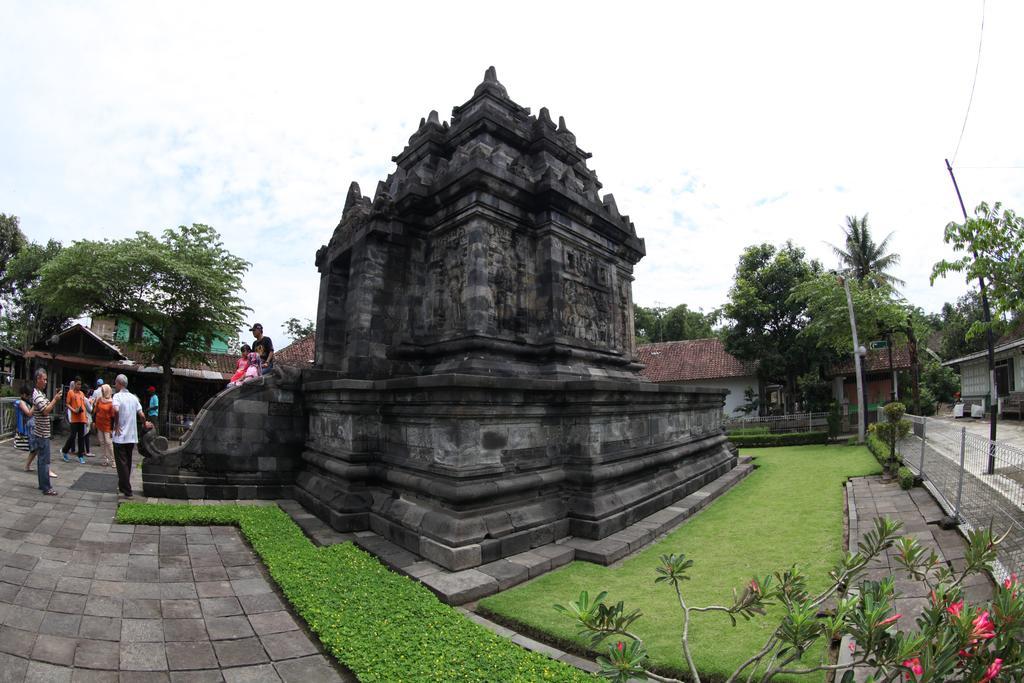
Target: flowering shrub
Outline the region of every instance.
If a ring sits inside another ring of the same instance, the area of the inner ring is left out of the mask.
[[[970,531],[962,571],[955,572],[912,537],[897,537],[902,524],[888,519],[877,519],[854,553],[846,553],[829,574],[829,586],[817,595],[807,592],[806,579],[796,567],[764,577],[754,577],[739,589],[734,589],[731,603],[705,606],[687,605],[682,588],[694,564],[680,553],[661,556],[654,583],[670,585],[684,617],[680,645],[693,682],[701,683],[689,647],[690,615],[695,612],[719,612],[736,624],[738,616],[746,620],[765,617],[767,605],[780,604],[785,614],[764,645],[725,681],[771,681],[777,676],[845,670],[840,683],[851,683],[855,678],[851,667],[868,668],[871,682],[1016,681],[1024,677],[1024,592],[1015,575],[997,587],[993,601],[985,606],[969,606],[963,599],[963,582],[969,576],[990,570],[999,541],[990,530]],[[681,683],[650,671],[644,642],[630,628],[642,615],[638,610],[628,611],[623,603],[607,604],[605,592],[592,599],[585,590],[575,602],[554,607],[576,621],[581,636],[589,638],[593,648],[608,640],[607,654],[598,659],[603,677],[621,683],[634,678]],[[863,579],[871,560],[888,551],[909,579],[922,582],[930,589],[930,601],[913,620],[916,629],[905,628],[912,616],[896,613],[893,607],[897,594],[893,575],[877,581]],[[833,645],[848,636],[852,664],[839,665],[830,661],[804,662],[804,655],[821,639]],[[823,605],[834,597],[836,606],[826,610]]]

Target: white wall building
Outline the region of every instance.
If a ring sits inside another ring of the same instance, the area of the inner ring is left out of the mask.
[[[1011,395],[1024,393],[1024,330],[1014,335],[1006,335],[995,344],[995,365],[996,383],[1000,406],[1000,413]],[[988,410],[991,402],[989,397],[990,387],[988,368],[987,351],[982,351],[944,362],[943,365],[959,368],[961,384],[961,397],[964,401],[981,404]]]

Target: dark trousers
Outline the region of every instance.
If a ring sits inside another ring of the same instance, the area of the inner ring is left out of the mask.
[[[65,454],[72,450],[77,444],[76,454],[83,454],[85,451],[85,431],[86,423],[72,422],[70,425],[70,432],[68,438],[60,451]]]
[[[132,468],[132,454],[135,443],[123,443],[125,444],[113,443],[115,463],[118,477],[118,490],[126,495],[132,495],[132,490],[130,479]]]

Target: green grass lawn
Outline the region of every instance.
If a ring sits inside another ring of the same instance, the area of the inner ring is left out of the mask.
[[[842,483],[848,478],[880,472],[878,463],[865,447],[801,446],[750,450],[744,453],[755,456],[758,469],[724,496],[662,540],[613,568],[578,561],[523,585],[480,601],[481,609],[528,626],[561,641],[570,640],[582,644],[570,619],[556,612],[551,605],[572,602],[583,589],[593,596],[604,589],[611,603],[624,600],[628,609],[640,608],[644,615],[631,629],[644,639],[656,667],[685,672],[680,646],[682,617],[671,586],[653,583],[659,554],[684,553],[696,563],[691,571],[692,580],[684,584],[684,597],[691,606],[731,603],[732,588],[741,588],[749,579],[799,564],[809,576],[811,591],[825,587],[827,571],[842,553],[844,503]],[[698,671],[712,679],[727,675],[765,643],[777,621],[778,607],[766,618],[732,627],[725,614],[694,614],[689,632]],[[803,676],[800,681],[824,680]],[[817,659],[821,652],[807,655]]]

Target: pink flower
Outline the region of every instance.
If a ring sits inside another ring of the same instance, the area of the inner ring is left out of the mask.
[[[995,635],[994,625],[989,616],[989,611],[983,611],[972,622],[974,628],[970,636],[974,639],[992,639]]]
[[[947,609],[948,613],[954,616],[959,617],[961,613],[964,604],[962,600],[951,604]]]
[[[752,593],[759,593],[760,590],[759,585],[756,579],[752,579],[749,584],[749,587]]]
[[[980,683],[985,683],[989,681],[994,680],[1000,671],[1003,659],[996,658],[986,671],[984,678],[980,679]]]
[[[621,653],[624,649],[624,643],[621,641],[619,641],[616,646],[617,650]]]
[[[851,640],[849,644],[849,650],[851,653],[855,653],[856,649],[856,641]]]
[[[878,626],[886,626],[896,622],[897,620],[901,618],[902,614],[896,614],[880,622]]]
[[[903,662],[901,665],[911,670],[915,676],[921,676],[923,673],[923,668],[920,662],[919,658],[915,658],[909,659]]]
[[[1004,588],[1009,589],[1016,585],[1017,581],[1017,574],[1013,573],[1010,578],[1006,579],[1004,582]]]

